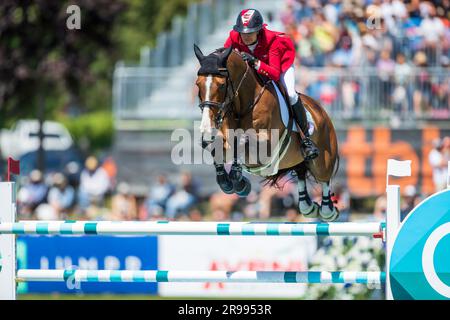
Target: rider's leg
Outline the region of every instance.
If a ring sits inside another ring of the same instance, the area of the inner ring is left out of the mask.
[[[298,124],[304,134],[305,138],[301,140],[301,145],[304,152],[305,160],[311,160],[315,158],[319,155],[319,151],[313,143],[309,137],[309,133],[307,119],[305,109],[300,98],[295,89],[295,77],[294,66],[292,65],[286,72],[281,74],[280,80],[285,87],[288,93],[291,106],[292,106],[294,117]]]

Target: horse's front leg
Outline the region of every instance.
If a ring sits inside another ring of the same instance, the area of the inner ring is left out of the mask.
[[[231,181],[233,185],[234,190],[237,195],[241,197],[246,197],[250,193],[251,189],[251,184],[248,178],[245,177],[242,172],[242,166],[238,162],[239,155],[238,152],[243,150],[239,147],[238,143],[241,143],[240,139],[237,136],[233,137],[234,141],[232,148],[233,156],[232,158],[233,160],[229,175]],[[243,156],[245,157],[245,153]]]
[[[216,171],[216,180],[219,186],[223,192],[227,194],[231,194],[235,192],[234,184],[230,178],[230,176],[226,171],[223,163],[214,163],[214,164]]]
[[[215,154],[216,149],[214,147],[211,151],[211,155],[213,156],[214,160],[214,164],[216,172],[216,181],[223,192],[227,194],[231,194],[235,192],[235,189],[232,180],[230,179],[230,175],[226,172],[224,164],[225,160],[224,156],[226,151],[222,144],[222,157],[221,157],[216,158],[216,152]]]
[[[237,163],[238,162],[233,162],[232,166],[231,167],[229,175],[231,182],[232,182],[235,193],[241,197],[245,197],[250,193],[251,189],[251,184],[248,178],[243,175],[242,172],[242,166]]]

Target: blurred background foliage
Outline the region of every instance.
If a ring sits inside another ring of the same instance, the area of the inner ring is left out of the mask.
[[[166,30],[170,27],[173,15],[186,15],[188,4],[197,0],[72,0],[68,1],[56,0],[1,0],[0,8],[0,127],[10,127],[18,118],[36,118],[39,108],[45,108],[45,119],[63,121],[77,142],[89,136],[91,149],[108,148],[112,141],[112,133],[111,94],[114,65],[118,60],[133,61],[138,59],[140,48],[145,45],[153,46],[159,32]],[[81,30],[70,30],[66,28],[67,8],[74,3],[81,8]]]

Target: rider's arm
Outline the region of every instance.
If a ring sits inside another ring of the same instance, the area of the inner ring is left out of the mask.
[[[276,81],[280,81],[279,80],[281,73],[281,54],[280,49],[275,46],[272,46],[269,51],[268,56],[269,54],[269,60],[268,64],[265,63],[260,60],[258,61],[257,66],[257,72],[263,75],[267,76],[271,79]]]

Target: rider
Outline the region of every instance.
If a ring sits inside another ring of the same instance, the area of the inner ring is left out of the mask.
[[[311,160],[317,157],[320,153],[309,137],[307,121],[304,107],[295,89],[295,78],[294,69],[295,49],[292,40],[284,33],[268,30],[259,11],[255,9],[247,9],[241,11],[238,16],[234,27],[224,45],[224,47],[232,47],[239,50],[244,60],[257,70],[258,73],[266,76],[273,80],[281,82],[286,88],[293,111],[295,119],[304,134],[304,139],[301,139],[301,145],[305,156],[305,160]]]

